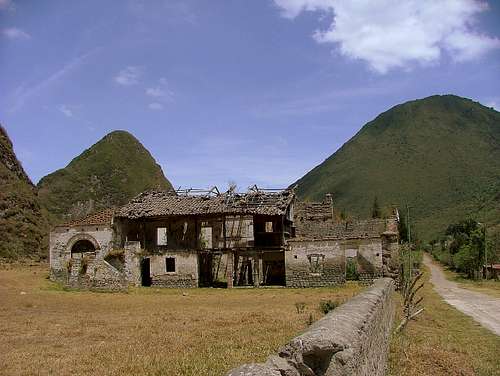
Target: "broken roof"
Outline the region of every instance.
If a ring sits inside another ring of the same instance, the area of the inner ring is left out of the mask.
[[[179,194],[174,191],[165,191],[151,190],[142,193],[125,205],[116,213],[116,217],[123,217],[132,219],[150,217],[192,215],[231,214],[270,215],[284,215],[295,195],[293,190],[284,190],[271,192],[254,189],[242,194],[230,191],[220,194],[197,195]]]
[[[112,219],[115,211],[115,209],[104,209],[104,210],[90,214],[82,218],[72,220],[56,226],[57,227],[68,227],[90,225],[109,225],[112,223]]]

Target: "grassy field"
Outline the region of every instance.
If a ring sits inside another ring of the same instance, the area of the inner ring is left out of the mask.
[[[495,376],[500,375],[500,338],[481,326],[465,315],[443,301],[433,289],[429,279],[429,272],[425,269],[425,286],[423,291],[425,311],[415,321],[411,321],[403,333],[393,335],[389,360],[389,375],[420,376],[424,375],[441,376]]]
[[[321,316],[317,306],[322,299],[343,301],[360,291],[362,287],[352,283],[343,288],[305,289],[264,288],[260,289],[195,289],[191,290],[139,288],[126,293],[103,293],[64,291],[46,279],[47,266],[0,266],[0,375],[199,375],[220,375],[243,362],[262,361],[271,353],[305,328],[310,315],[317,319]],[[294,303],[306,303],[305,311],[298,314]]]
[[[460,287],[479,292],[490,295],[494,297],[500,298],[500,281],[494,280],[474,280],[468,279],[444,266],[443,265],[443,269],[447,278],[451,281],[458,283]]]

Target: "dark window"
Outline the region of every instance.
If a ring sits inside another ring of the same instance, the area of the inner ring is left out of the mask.
[[[309,261],[310,267],[310,271],[311,273],[320,274],[323,272],[324,261],[325,255],[323,254],[311,254],[307,256]]]
[[[165,259],[166,263],[166,272],[175,272],[175,258],[171,257],[168,257]]]

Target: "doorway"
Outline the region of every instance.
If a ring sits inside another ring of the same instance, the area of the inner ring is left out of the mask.
[[[149,258],[145,258],[141,260],[141,285],[146,287],[150,287],[151,285],[150,264],[150,260]]]

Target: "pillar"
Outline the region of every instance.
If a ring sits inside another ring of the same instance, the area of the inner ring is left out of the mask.
[[[234,272],[234,256],[233,252],[229,251],[226,253],[227,257],[226,277],[227,283],[227,288],[233,288]]]

